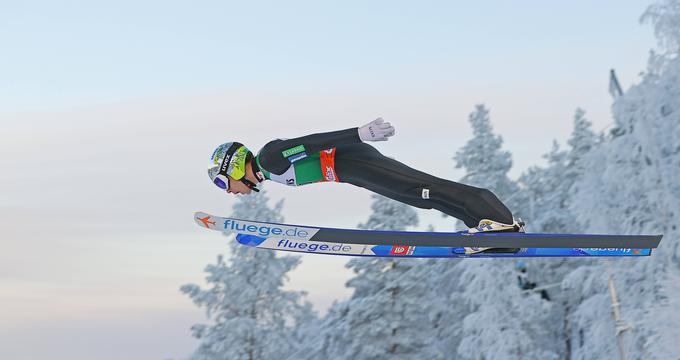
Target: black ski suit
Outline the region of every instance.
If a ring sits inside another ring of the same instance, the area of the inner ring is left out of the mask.
[[[361,141],[358,134],[358,127],[344,130],[310,135],[292,139],[271,141],[262,148],[256,157],[259,168],[265,172],[278,175],[293,171],[290,166],[295,166],[298,161],[318,153],[323,150],[335,148],[334,163],[338,181],[352,184],[412,206],[424,209],[435,209],[461,220],[469,227],[476,227],[481,219],[489,219],[508,224],[513,224],[513,217],[510,211],[491,191],[439,178],[412,168],[398,161],[383,155],[372,146]],[[289,179],[288,185],[293,185]]]

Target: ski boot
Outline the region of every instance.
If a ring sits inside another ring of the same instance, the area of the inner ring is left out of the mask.
[[[513,219],[513,224],[506,224],[487,219],[482,219],[477,227],[468,229],[468,233],[472,234],[488,232],[518,232],[525,233],[524,227],[525,223],[520,219]],[[465,247],[465,254],[488,253],[513,253],[518,252],[521,248],[503,248],[481,247]]]

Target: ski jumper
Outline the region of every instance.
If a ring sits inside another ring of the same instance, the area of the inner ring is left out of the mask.
[[[414,169],[382,154],[372,146],[361,141],[357,127],[338,131],[314,134],[292,139],[277,139],[266,144],[255,157],[255,161],[264,178],[291,186],[298,186],[316,182],[338,182],[349,183],[412,206],[424,209],[435,209],[461,220],[469,227],[476,227],[482,219],[488,219],[507,224],[513,224],[513,218],[510,211],[491,191],[439,178]]]

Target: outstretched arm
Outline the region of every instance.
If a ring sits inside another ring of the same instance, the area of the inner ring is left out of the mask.
[[[261,165],[275,174],[281,174],[288,168],[291,163],[295,161],[322,150],[336,147],[340,145],[356,143],[363,141],[385,141],[390,136],[394,135],[394,129],[388,122],[384,122],[381,117],[361,127],[356,127],[338,131],[313,134],[291,139],[273,141],[265,145],[259,153]]]
[[[349,144],[361,142],[357,128],[356,127],[343,130],[312,134],[296,138],[283,140],[280,142],[276,143],[276,148],[281,151],[282,156],[292,162],[304,154],[311,154],[326,149],[335,147],[339,145]]]

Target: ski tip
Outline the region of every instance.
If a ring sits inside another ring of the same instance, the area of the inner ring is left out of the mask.
[[[209,228],[214,228],[216,222],[211,215],[201,212],[195,212],[194,215],[194,221],[198,224],[204,227]]]

